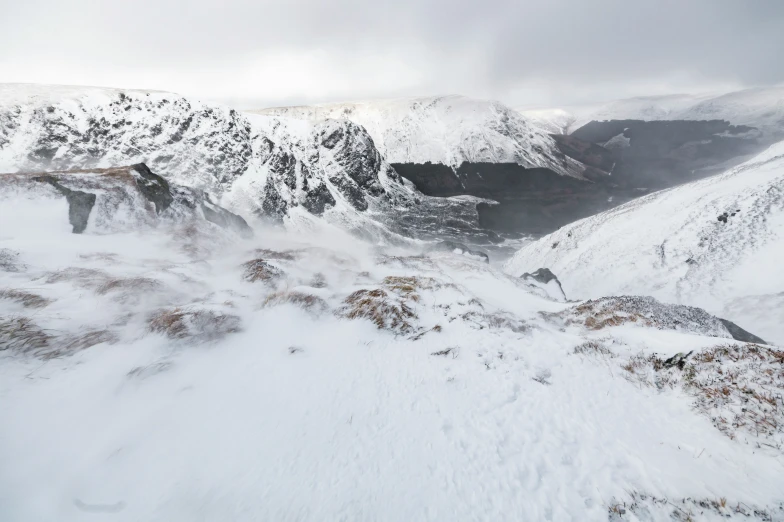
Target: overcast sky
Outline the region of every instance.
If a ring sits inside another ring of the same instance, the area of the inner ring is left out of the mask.
[[[169,90],[206,99],[235,103],[243,108],[414,95],[457,94],[498,99],[515,106],[565,106],[640,95],[725,90],[784,82],[784,0],[386,0],[382,1],[252,0],[0,0],[0,81],[92,85]]]

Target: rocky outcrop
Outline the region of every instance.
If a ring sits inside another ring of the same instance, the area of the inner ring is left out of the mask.
[[[243,218],[213,203],[209,195],[200,190],[171,184],[155,174],[143,163],[131,166],[103,169],[56,171],[38,174],[0,174],[0,201],[22,195],[32,199],[41,198],[45,205],[47,199],[65,198],[68,205],[68,220],[71,224],[73,233],[105,233],[137,230],[157,226],[162,222],[180,223],[192,220],[205,220],[246,237],[252,235],[252,230]]]
[[[402,199],[411,200],[417,196],[386,163],[363,128],[348,121],[326,121],[315,124],[287,124],[275,118],[245,115],[231,109],[208,105],[171,93],[46,86],[25,86],[3,85],[0,90],[4,104],[0,108],[0,168],[11,173],[103,168],[114,165],[144,164],[150,166],[136,169],[140,188],[162,213],[172,202],[166,188],[167,182],[196,188],[218,196],[230,194],[228,200],[244,212],[280,222],[297,206],[318,217],[337,206],[364,213],[373,202],[394,203]]]
[[[541,268],[531,273],[523,273],[520,278],[532,285],[545,290],[548,296],[560,301],[566,301],[566,296],[561,284],[556,275],[548,268]]]
[[[636,324],[641,326],[680,331],[699,335],[729,338],[746,342],[765,342],[728,321],[714,316],[699,308],[688,306],[662,303],[651,297],[643,296],[616,296],[587,301],[561,313],[568,323],[577,322],[590,329],[599,330],[625,324]]]
[[[514,163],[526,168],[546,168],[560,174],[580,177],[584,167],[561,153],[551,137],[518,112],[498,102],[473,99],[461,96],[439,96],[311,106],[269,108],[255,112],[270,116],[300,119],[319,122],[328,119],[346,119],[364,127],[372,137],[382,155],[391,163],[438,164],[456,168],[463,163]]]

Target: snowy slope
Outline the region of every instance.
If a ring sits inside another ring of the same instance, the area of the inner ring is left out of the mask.
[[[569,106],[558,108],[518,108],[520,112],[542,128],[552,133],[568,134],[591,121],[633,119],[649,121],[675,119],[675,115],[704,99],[711,99],[710,95],[675,94],[671,95],[636,97],[611,101],[607,103]]]
[[[560,279],[568,296],[580,298],[629,293],[652,295],[663,300],[700,306],[718,314],[730,314],[743,326],[757,331],[761,337],[784,344],[784,271],[780,268],[784,253],[784,142],[780,142],[749,161],[721,175],[649,195],[598,215],[571,224],[522,248],[506,266],[507,272],[518,275],[542,267],[550,268]]]
[[[70,233],[63,208],[51,203],[49,194],[33,191],[0,205],[0,223],[15,222],[0,233],[0,520],[114,521],[271,520],[422,520],[607,520],[624,513],[624,520],[669,521],[675,516],[709,520],[782,520],[781,462],[783,434],[753,420],[763,416],[781,425],[783,408],[772,411],[766,393],[782,394],[779,352],[734,341],[719,320],[701,311],[632,298],[581,303],[556,303],[522,280],[501,273],[484,262],[449,253],[381,249],[346,236],[258,230],[253,238],[240,239],[217,227],[123,229],[111,234],[90,227],[81,236]],[[114,184],[110,178],[88,174],[89,182]],[[729,393],[714,401],[717,386],[726,386]],[[721,380],[731,371],[743,384]]]
[[[208,191],[245,216],[286,222],[291,227],[312,227],[324,222],[368,235],[393,239],[402,231],[415,236],[422,235],[413,226],[397,223],[403,213],[428,216],[436,206],[441,214],[455,210],[456,220],[476,229],[476,211],[470,203],[454,201],[430,201],[401,179],[378,152],[365,129],[347,120],[310,122],[242,114],[225,107],[209,105],[171,93],[79,87],[4,84],[0,86],[0,172],[57,170],[79,168],[101,168],[145,162],[153,171],[174,182]],[[432,221],[424,227],[434,228]]]
[[[315,120],[330,118],[349,119],[366,128],[379,150],[390,163],[439,163],[455,167],[465,162],[517,163],[526,167],[545,167],[561,174],[578,175],[583,170],[580,165],[559,153],[555,143],[547,134],[517,112],[499,103],[456,96],[408,98],[351,103],[262,109],[256,113],[282,117]]]
[[[680,94],[629,98],[595,105],[568,106],[560,108],[520,108],[520,112],[542,128],[550,132],[562,133],[566,122],[570,122],[569,131],[573,131],[591,121],[620,120],[725,120],[734,125],[746,125],[756,127],[772,139],[784,137],[784,85],[748,89],[722,94]]]

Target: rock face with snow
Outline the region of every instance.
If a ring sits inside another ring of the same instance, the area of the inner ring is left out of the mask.
[[[73,233],[94,233],[101,234],[137,231],[156,227],[163,223],[173,224],[194,221],[207,221],[245,237],[253,236],[253,232],[244,219],[215,204],[208,194],[200,190],[168,183],[165,179],[155,174],[143,163],[127,167],[47,172],[39,173],[0,174],[0,198],[9,214],[3,213],[5,221],[12,222],[13,207],[22,200],[39,200],[42,207],[40,216],[27,216],[27,220],[48,219],[60,208],[58,201],[65,199],[63,211],[53,222],[70,223]]]
[[[469,219],[468,228],[477,229],[475,209],[471,217],[465,202],[436,202],[428,207],[427,201],[387,163],[364,128],[348,120],[330,120],[313,123],[242,114],[227,108],[211,106],[170,93],[52,86],[0,85],[0,172],[37,172],[48,170],[107,168],[143,162],[168,181],[210,192],[242,214],[280,222],[294,215],[306,218],[320,217],[354,231],[374,229],[379,233],[394,234],[389,227],[415,235],[419,233],[411,223],[400,223],[399,209],[425,214],[433,205],[447,213],[454,208],[458,220]]]
[[[784,253],[784,143],[778,143],[753,159],[720,175],[649,195],[598,215],[573,223],[522,248],[506,266],[506,271],[516,275],[545,265],[556,271],[570,296],[579,298],[596,297],[613,294],[647,294],[667,301],[699,306],[719,315],[731,318],[769,341],[784,342],[783,317],[784,274],[778,261]]]
[[[531,273],[526,272],[519,277],[532,285],[544,290],[548,296],[559,301],[565,301],[566,297],[561,284],[556,275],[552,271],[547,268],[541,268]]]
[[[515,163],[527,168],[546,168],[560,174],[579,176],[583,169],[580,164],[571,160],[560,153],[552,138],[517,112],[497,102],[478,100],[458,96],[407,98],[390,100],[311,106],[271,108],[255,112],[269,115],[318,121],[324,119],[347,119],[362,125],[371,135],[379,150],[391,164],[412,164],[436,163],[456,168],[465,163]]]

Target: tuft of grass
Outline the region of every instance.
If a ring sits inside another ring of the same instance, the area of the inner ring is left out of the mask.
[[[761,444],[779,451],[784,451],[784,351],[756,344],[741,343],[714,346],[696,353],[679,354],[664,360],[655,355],[636,354],[621,363],[627,379],[637,384],[660,388],[680,388],[693,397],[695,411],[711,419],[715,427],[730,438],[736,438],[739,432],[758,438]]]
[[[404,334],[410,333],[415,329],[412,323],[417,317],[412,308],[406,303],[407,299],[402,299],[394,297],[384,290],[380,289],[363,289],[354,292],[344,299],[344,305],[335,313],[340,317],[351,319],[369,319],[380,329],[385,329]]]
[[[155,290],[163,286],[160,282],[154,279],[143,277],[136,277],[132,278],[111,278],[107,280],[98,287],[96,291],[98,294],[103,295],[113,292],[131,290],[139,292],[145,292]]]
[[[573,352],[574,354],[585,355],[599,356],[614,357],[615,355],[612,351],[603,344],[596,341],[586,341],[575,347]]]
[[[279,251],[268,249],[257,249],[252,252],[260,258],[267,259],[289,261],[296,261],[301,255],[302,251],[298,250],[289,250]]]
[[[18,261],[19,252],[6,248],[0,248],[0,271],[11,272],[22,272],[26,267]]]
[[[197,342],[205,342],[217,340],[230,333],[235,333],[241,331],[241,321],[238,316],[202,309],[192,309],[173,308],[159,310],[151,315],[148,321],[150,331],[166,335],[169,339],[180,340],[191,340]]]
[[[270,283],[282,277],[283,271],[270,264],[263,259],[259,258],[247,262],[242,265],[244,269],[243,279],[249,282],[256,282],[260,281]]]
[[[314,295],[296,291],[284,291],[280,292],[276,292],[268,296],[264,301],[262,307],[270,307],[279,306],[285,304],[292,304],[312,313],[322,313],[328,310],[328,303],[323,299]]]
[[[39,295],[20,290],[8,289],[0,289],[0,299],[10,300],[18,303],[27,308],[42,308],[52,303],[52,301]]]
[[[0,318],[0,350],[13,350],[23,354],[31,354],[35,355],[48,348],[53,341],[53,337],[30,319],[25,317],[13,317],[9,318]]]

